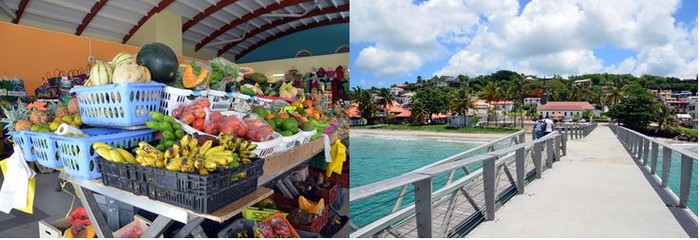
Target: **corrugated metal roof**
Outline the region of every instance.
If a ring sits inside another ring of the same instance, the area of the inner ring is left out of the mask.
[[[183,0],[162,0],[158,1],[146,0],[75,0],[67,1],[45,0],[0,0],[0,15],[4,15],[15,21],[27,20],[69,29],[75,29],[76,35],[88,33],[102,36],[125,43],[154,13],[166,9],[180,14],[183,19],[183,42],[195,45],[197,49],[209,49],[217,52],[219,56],[229,54],[237,59],[254,49],[278,38],[315,27],[349,22],[349,0],[203,0],[199,1]],[[86,26],[82,32],[78,28],[85,22]],[[97,10],[91,13],[92,8]]]

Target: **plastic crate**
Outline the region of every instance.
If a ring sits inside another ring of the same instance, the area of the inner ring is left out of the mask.
[[[327,189],[319,188],[317,188],[315,192],[317,197],[325,199],[324,200],[325,204],[330,205],[332,205],[338,199],[338,195],[339,185],[331,179],[326,179],[331,182],[331,186]],[[325,174],[325,171],[319,171],[312,168],[309,168],[309,177],[318,178],[316,177],[320,174]]]
[[[301,131],[297,132],[299,133],[287,137],[281,136],[281,139],[279,143],[275,148],[275,153],[281,153],[293,148],[299,144],[300,139],[304,139]]]
[[[270,108],[272,103],[275,100],[266,98],[254,96],[252,97],[251,98],[252,102],[252,106],[262,106],[265,108]]]
[[[127,130],[102,128],[83,129],[83,133],[90,135],[90,137],[77,137],[55,136],[59,158],[63,165],[64,169],[68,175],[86,179],[92,179],[101,177],[95,158],[99,156],[92,148],[92,144],[96,142],[102,142],[115,147],[129,150],[138,145],[139,141],[152,142],[154,130],[149,129],[132,131]]]
[[[327,205],[323,210],[322,214],[321,215],[316,217],[310,224],[304,224],[292,223],[293,227],[297,229],[306,231],[314,233],[318,233],[321,231],[328,221],[329,217],[329,213],[330,209]]]
[[[132,83],[112,84],[97,86],[74,88],[70,92],[76,93],[83,123],[90,125],[107,126],[115,126],[124,127],[142,125],[151,119],[150,112],[159,110],[161,102],[161,97],[165,84],[154,82],[147,83]]]
[[[240,230],[247,230],[248,234],[247,238],[256,238],[255,234],[253,230],[254,226],[255,226],[256,222],[244,218],[240,218],[235,220],[225,228],[218,232],[217,237],[220,238],[239,238],[236,236],[234,236],[234,233]]]
[[[277,209],[270,209],[254,207],[248,207],[243,211],[242,216],[247,219],[255,221],[260,221],[265,219],[281,211]],[[286,212],[282,214],[286,215]]]
[[[231,107],[234,111],[246,113],[250,111],[252,109],[251,105],[252,101],[251,96],[250,96],[236,92],[232,93],[233,98],[232,102]]]
[[[25,132],[28,141],[32,152],[35,157],[36,162],[45,167],[50,168],[59,168],[63,165],[59,158],[60,153],[57,150],[56,142],[54,138],[59,135],[52,133]]]
[[[252,143],[257,145],[256,149],[252,151],[259,156],[258,157],[262,158],[266,158],[274,154],[276,148],[279,144],[282,139],[281,135],[277,134],[279,133],[274,133],[275,138],[271,140],[262,142],[252,142]]]
[[[115,231],[133,221],[135,211],[133,206],[127,204],[104,196],[99,194],[95,194],[94,197],[97,203],[101,213],[103,214],[108,226],[111,231]],[[115,208],[110,210],[110,204],[114,204]]]
[[[207,96],[208,98],[211,103],[210,109],[213,111],[228,111],[233,101],[233,94],[222,91],[219,91],[211,89],[207,90]]]
[[[312,138],[317,132],[317,130],[315,129],[311,131],[301,131],[302,136],[300,137],[299,141],[301,145],[305,144],[310,142]]]
[[[325,226],[321,229],[320,234],[322,236],[326,238],[331,238],[335,236],[347,223],[349,219],[347,216],[343,216],[339,215],[334,211],[332,211],[328,214],[330,214],[329,218]]]
[[[98,157],[100,171],[103,173],[103,184],[141,195],[145,195],[152,199],[161,201],[192,210],[199,213],[210,213],[253,192],[257,187],[257,178],[262,175],[264,160],[256,159],[251,163],[234,169],[213,173],[206,176],[170,171],[163,169],[148,168],[133,164],[113,163]],[[247,172],[247,177],[232,183],[231,177],[242,172]]]
[[[166,86],[163,90],[161,95],[159,112],[165,115],[171,116],[174,109],[181,105],[187,105],[191,103],[195,99],[198,97],[206,97],[206,91],[195,91],[184,89],[177,88]]]
[[[14,142],[16,144],[19,146],[23,153],[25,160],[29,162],[33,162],[36,160],[36,156],[33,152],[27,134],[26,136],[26,131],[12,131],[8,133],[11,135]]]

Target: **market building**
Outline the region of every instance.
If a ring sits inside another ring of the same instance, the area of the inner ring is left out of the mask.
[[[367,123],[358,115],[357,104],[349,104],[349,0],[288,1],[201,1],[179,0],[147,1],[135,0],[51,1],[18,0],[0,2],[0,97],[2,101],[3,143],[0,148],[2,172],[0,195],[0,237],[27,238],[256,238],[349,238],[349,125]],[[324,148],[336,150],[326,158]],[[396,117],[405,117],[405,111],[398,111]]]
[[[586,102],[572,102],[552,101],[548,101],[546,104],[539,106],[538,111],[540,116],[560,119],[567,120],[572,120],[578,113],[578,116],[582,116],[585,111],[591,111],[591,114],[594,109],[590,103]]]

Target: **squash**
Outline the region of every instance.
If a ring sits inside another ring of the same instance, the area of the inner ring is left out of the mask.
[[[113,79],[113,83],[126,83],[141,82],[143,75],[143,73],[140,67],[136,63],[132,62],[127,62],[119,65],[114,69]]]
[[[209,71],[208,68],[203,68],[200,73],[199,75],[195,75],[193,67],[190,65],[186,65],[185,68],[182,79],[183,85],[184,87],[189,89],[194,88],[203,84],[206,84],[208,80],[208,75]]]
[[[137,64],[146,66],[152,75],[152,80],[157,82],[166,83],[166,84],[174,81],[178,70],[178,61],[177,57],[171,48],[162,43],[156,42],[145,44],[138,52],[136,60]]]
[[[90,75],[90,80],[92,84],[92,85],[96,86],[108,84],[111,84],[112,82],[113,71],[111,66],[107,63],[101,61],[97,61],[95,65],[91,68]]]
[[[135,63],[136,61],[132,54],[121,52],[115,56],[114,57],[111,62],[112,66],[116,69],[116,67],[123,63]]]
[[[151,81],[151,74],[149,70],[149,69],[144,66],[139,66],[142,72],[142,77],[141,82],[147,82]]]

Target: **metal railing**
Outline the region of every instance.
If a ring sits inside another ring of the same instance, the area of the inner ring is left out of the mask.
[[[652,175],[656,181],[675,202],[675,207],[684,208],[684,212],[695,222],[695,226],[697,229],[697,215],[688,208],[688,201],[690,197],[692,181],[697,179],[697,168],[698,154],[682,149],[680,149],[667,143],[661,142],[642,134],[624,127],[611,123],[610,128],[624,146],[632,155],[637,162],[643,165],[648,174]],[[678,173],[672,174],[672,169],[680,171],[679,186],[678,192],[674,192],[669,186],[670,182],[672,176],[678,176]],[[672,156],[675,152],[680,155],[680,167],[672,167]],[[659,160],[661,169],[658,170]],[[661,174],[657,175],[659,170]]]
[[[536,178],[540,178],[544,170],[549,168],[564,155],[567,138],[567,131],[563,129],[561,134],[557,132],[536,140],[524,143],[524,131],[513,134],[473,149],[442,160],[403,175],[355,188],[350,189],[350,204],[378,195],[398,190],[398,198],[378,204],[388,204],[394,200],[394,209],[379,219],[360,227],[355,227],[350,237],[385,237],[389,235],[396,237],[463,237],[480,222],[494,220],[496,209],[516,194],[523,194],[525,185]],[[438,176],[448,175],[446,183],[436,191],[432,191]],[[499,150],[494,149],[498,142],[510,142],[509,146]],[[415,202],[402,204],[403,199],[409,196],[415,198]],[[482,155],[468,156],[480,150],[487,150]],[[456,174],[460,170],[464,172],[464,176],[455,178]],[[477,168],[468,169],[475,164],[482,165]],[[367,210],[374,210],[379,206],[372,206]],[[355,213],[352,219],[363,213]]]
[[[560,133],[564,132],[568,133],[567,135],[570,140],[579,139],[589,135],[598,125],[597,121],[589,124],[561,124],[555,128]],[[532,139],[535,139],[535,129],[532,129],[531,133],[532,135]]]

